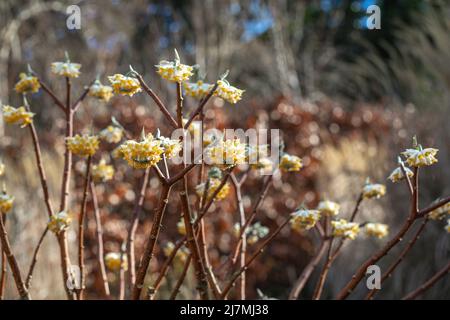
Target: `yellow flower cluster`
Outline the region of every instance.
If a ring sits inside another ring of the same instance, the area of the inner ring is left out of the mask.
[[[358,223],[350,222],[349,222],[344,219],[340,219],[340,220],[331,221],[332,227],[333,228],[332,235],[337,237],[341,237],[349,239],[354,240],[358,234],[360,230],[359,225]]]
[[[109,143],[117,143],[121,140],[123,135],[123,131],[121,128],[110,125],[106,128],[101,131],[100,130],[99,136],[102,140],[103,139]]]
[[[193,97],[197,99],[200,99],[206,96],[212,88],[214,86],[211,84],[205,83],[201,80],[196,81],[198,82],[193,83],[189,82],[185,82],[183,85],[185,90],[186,95],[192,96]]]
[[[39,91],[40,85],[38,78],[24,73],[20,73],[19,78],[21,79],[16,83],[15,87],[15,91],[18,93],[23,93],[21,94],[30,93],[35,93]]]
[[[207,193],[207,198],[210,199],[216,191],[221,183],[221,179],[211,178],[209,181],[209,187]],[[230,189],[229,183],[225,183],[214,199],[215,200],[222,200],[228,196]],[[205,191],[206,183],[202,183],[198,185],[197,185],[195,189],[197,194],[199,197],[203,196],[203,195]]]
[[[385,195],[386,191],[386,187],[384,185],[380,184],[371,184],[369,183],[364,186],[362,191],[363,197],[363,198],[368,199],[375,198],[377,199]]]
[[[69,150],[73,153],[80,156],[85,157],[94,155],[97,150],[99,146],[99,140],[98,136],[92,135],[77,135],[67,138],[67,145]]]
[[[241,100],[244,90],[239,89],[230,85],[226,80],[218,80],[217,82],[218,86],[216,91],[215,91],[214,95],[219,97],[229,102],[230,103],[234,104]]]
[[[434,210],[428,214],[428,217],[433,220],[442,220],[445,216],[446,215],[450,215],[450,202],[449,202],[444,205]]]
[[[255,169],[258,169],[268,171],[273,171],[273,163],[271,159],[267,158],[259,158],[256,164],[252,164],[251,167]]]
[[[106,267],[110,270],[115,272],[120,271],[121,267],[126,271],[128,268],[128,263],[126,254],[122,254],[118,252],[110,252],[106,254],[104,258]]]
[[[422,149],[420,146],[419,149],[408,149],[402,153],[406,158],[406,161],[410,167],[415,167],[429,166],[439,161],[435,158],[435,157],[437,153],[439,150],[434,148],[428,148]]]
[[[125,76],[121,74],[116,74],[113,76],[109,76],[108,79],[112,85],[115,94],[129,95],[130,97],[137,93],[142,91],[139,81],[136,78],[130,77]]]
[[[184,246],[180,248],[175,255],[175,258],[180,260],[182,262],[186,261],[186,259],[189,253],[188,249]],[[175,247],[174,243],[170,241],[168,242],[167,242],[163,249],[164,255],[167,257],[169,257],[172,253]]]
[[[62,76],[73,78],[77,78],[80,74],[79,68],[80,69],[81,68],[81,64],[76,63],[64,62],[55,62],[51,64],[51,69],[53,73],[57,75]]]
[[[251,245],[255,243],[266,236],[269,232],[269,229],[261,224],[260,222],[257,222],[251,226],[246,230],[247,238],[247,243]]]
[[[105,160],[103,158],[98,164],[93,166],[92,169],[92,178],[94,182],[105,182],[112,179],[113,176],[115,171],[114,172],[114,167],[111,165],[107,165]]]
[[[298,171],[303,167],[301,158],[298,157],[293,155],[285,154],[280,159],[279,167],[282,171],[287,172],[293,172]]]
[[[317,210],[313,210],[301,209],[291,214],[292,217],[290,222],[291,224],[291,228],[296,231],[299,232],[313,228],[320,219],[321,217],[320,212]]]
[[[21,125],[21,128],[25,127],[33,122],[33,118],[34,114],[35,113],[29,112],[22,106],[18,108],[14,108],[14,107],[8,105],[4,105],[3,108],[3,113],[4,121],[7,123],[12,124],[16,124]]]
[[[3,192],[1,193],[0,194],[0,213],[6,213],[11,210],[14,202],[14,197],[9,195],[4,192]]]
[[[156,66],[157,70],[157,73],[161,75],[161,77],[169,81],[174,82],[178,82],[180,83],[189,79],[193,74],[193,67],[191,66],[180,63],[178,60],[171,61],[163,60]]]
[[[72,221],[72,219],[71,214],[70,214],[66,211],[62,211],[56,214],[55,214],[50,217],[50,221],[48,223],[48,229],[56,234],[62,231],[67,229],[70,225]]]
[[[317,209],[322,215],[327,216],[335,216],[339,214],[340,206],[339,204],[328,200],[323,201],[319,202]]]
[[[206,151],[206,155],[211,164],[230,166],[236,166],[234,165],[244,164],[246,161],[246,144],[242,143],[239,139],[229,139],[227,140],[221,140],[214,144],[208,147]]]
[[[177,230],[179,234],[184,236],[185,234],[186,236],[186,230],[184,220],[182,217],[179,222],[178,222],[176,226],[177,226]]]
[[[398,167],[389,175],[388,179],[389,179],[394,183],[403,180],[405,177],[401,168],[399,167]],[[411,178],[412,176],[413,178],[414,174],[409,168],[405,167],[405,171],[407,176]]]
[[[162,137],[157,138],[161,141],[161,146],[164,150],[164,155],[165,155],[167,159],[169,159],[177,155],[178,155],[182,148],[180,140],[172,139],[164,137],[160,136]]]
[[[153,138],[153,135],[149,134],[141,141],[139,142],[133,140],[129,140],[123,143],[119,148],[118,152],[120,152],[123,159],[125,159],[130,166],[136,169],[145,169],[150,167],[156,164],[161,160],[164,149],[161,145],[161,141]]]
[[[113,95],[113,88],[109,86],[105,85],[104,85],[98,80],[96,80],[91,86],[89,89],[89,95],[103,101],[108,102]]]
[[[379,223],[367,223],[365,226],[365,234],[368,236],[373,236],[381,239],[388,235],[389,231],[389,229],[388,225]]]

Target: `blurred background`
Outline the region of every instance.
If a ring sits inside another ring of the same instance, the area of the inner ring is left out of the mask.
[[[411,145],[411,137],[416,134],[421,145],[439,148],[439,164],[422,170],[420,201],[422,208],[438,197],[450,194],[450,2],[443,0],[254,0],[244,1],[222,0],[159,1],[139,0],[44,1],[2,0],[0,6],[0,100],[17,107],[22,100],[12,89],[28,63],[60,97],[64,97],[64,80],[50,75],[50,63],[64,60],[64,50],[69,53],[72,61],[82,63],[81,77],[73,82],[75,96],[98,75],[105,84],[107,75],[127,72],[131,64],[171,108],[175,109],[175,87],[159,78],[154,67],[161,59],[174,59],[173,48],[177,49],[184,63],[200,65],[201,71],[211,83],[229,68],[229,83],[246,90],[243,100],[236,105],[225,104],[219,98],[210,102],[206,115],[207,127],[228,128],[279,128],[285,138],[286,150],[303,158],[305,167],[301,173],[277,178],[257,218],[272,229],[302,202],[312,208],[323,197],[342,203],[342,217],[349,215],[366,178],[387,184],[387,197],[362,203],[360,221],[373,220],[389,224],[394,233],[408,213],[408,194],[404,185],[387,183],[386,178],[395,167],[398,153]],[[16,197],[15,209],[8,217],[9,235],[20,264],[26,270],[34,247],[47,222],[30,138],[27,130],[4,126],[0,117],[0,158],[8,168],[5,181],[9,192]],[[270,297],[286,299],[295,280],[319,245],[313,234],[301,235],[286,229],[248,271],[248,298],[257,298],[257,288]],[[419,285],[444,265],[450,256],[449,235],[443,230],[444,222],[431,222],[411,253],[385,284],[377,298],[399,298]],[[113,181],[97,186],[105,234],[105,252],[118,250],[126,234],[141,174],[131,170],[121,161],[110,160],[108,154],[115,146],[102,146],[103,156],[115,165],[117,172]],[[159,127],[163,134],[169,134],[169,129],[146,95],[140,94],[132,98],[115,97],[106,105],[88,98],[76,117],[75,131],[100,130],[108,126],[112,115],[137,136],[143,127],[152,133]],[[62,113],[42,91],[29,98],[41,142],[52,195],[56,201],[61,179],[64,121]],[[219,267],[235,243],[231,230],[238,217],[234,198],[231,194],[227,200],[215,205],[207,221],[209,251],[214,267]],[[51,234],[45,240],[30,292],[35,299],[64,299],[56,242]],[[361,238],[347,246],[332,268],[325,287],[324,298],[333,298],[363,260],[387,241]],[[87,295],[91,298],[101,298],[101,282],[96,259],[95,225],[90,201],[88,207],[87,263],[89,271]],[[151,224],[151,218],[158,196],[158,180],[153,177],[148,188],[136,245],[141,251]],[[179,219],[179,206],[175,198],[169,204],[160,244],[178,239],[176,224]],[[255,175],[245,185],[244,203],[248,213],[262,186],[261,177]],[[445,278],[425,294],[422,298],[450,299],[450,282]],[[66,9],[75,3],[81,10],[81,29],[68,31]],[[381,8],[381,30],[369,30],[367,8],[374,3]],[[167,297],[181,270],[181,264],[176,264],[159,294],[162,299]],[[195,285],[191,274],[180,292],[181,299],[193,297]],[[148,278],[155,277],[164,259],[159,248]],[[81,195],[80,191],[72,193],[72,211],[78,212]],[[72,190],[80,190],[83,178],[80,172],[74,175]],[[74,260],[76,256],[76,235],[73,227],[69,233]],[[301,295],[302,299],[311,298],[315,276]],[[9,276],[7,297],[15,297],[13,282]],[[117,274],[109,274],[113,291],[117,293]],[[74,157],[75,170],[82,168],[82,160]],[[388,265],[395,253],[380,262],[381,267]],[[186,99],[187,110],[192,110],[196,101]],[[354,296],[361,296],[365,290],[361,285]]]

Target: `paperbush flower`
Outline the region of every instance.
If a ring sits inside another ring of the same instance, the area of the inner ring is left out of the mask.
[[[210,146],[206,149],[206,155],[210,163],[217,165],[234,166],[240,164],[244,164],[246,161],[246,146],[243,142],[242,144],[239,139],[229,139],[225,141],[221,140],[214,144]]]
[[[368,236],[373,236],[379,238],[383,238],[388,235],[389,231],[389,229],[388,225],[379,223],[367,223],[365,226],[365,234]]]
[[[113,87],[114,93],[124,95],[132,96],[137,93],[142,91],[139,81],[136,78],[130,77],[125,76],[121,74],[116,74],[112,76],[107,77]]]
[[[113,88],[109,86],[105,85],[104,85],[98,80],[96,80],[91,86],[89,89],[89,95],[103,101],[108,102],[113,95]]]
[[[167,159],[169,159],[177,155],[178,155],[182,148],[182,146],[180,140],[176,139],[172,139],[164,137],[160,137],[158,138],[161,142],[161,146],[164,150],[164,155],[165,155]]]
[[[298,232],[301,232],[305,230],[308,230],[314,227],[321,217],[320,212],[317,210],[313,210],[301,209],[291,214],[292,217],[290,222],[291,226],[292,229]]]
[[[428,217],[433,220],[442,220],[445,216],[450,214],[450,202],[434,210],[428,214]]]
[[[69,150],[74,154],[84,157],[93,156],[97,150],[99,146],[99,140],[98,136],[85,134],[83,135],[78,135],[73,136],[66,139]]]
[[[35,93],[39,91],[40,85],[38,78],[24,73],[20,73],[19,78],[21,79],[16,83],[15,87],[15,91],[18,93],[23,93],[21,94],[30,93]]]
[[[359,225],[358,223],[350,222],[344,219],[340,219],[340,220],[331,221],[332,229],[333,227],[332,235],[337,237],[341,237],[349,239],[354,240],[358,234],[360,230]]]
[[[256,222],[256,223],[248,227],[246,231],[247,237],[247,241],[250,245],[255,243],[266,236],[269,232],[269,229],[261,224],[260,222]]]
[[[404,155],[409,166],[414,167],[429,166],[439,161],[435,158],[435,157],[437,153],[439,150],[434,148],[427,148],[423,149],[419,147],[419,149],[408,149],[402,153]]]
[[[0,195],[0,211],[1,213],[5,213],[9,212],[12,208],[14,201],[14,197],[9,195],[5,192],[1,192]]]
[[[177,60],[171,61],[163,60],[156,66],[158,74],[163,78],[169,81],[174,82],[180,82],[187,81],[193,74],[193,67],[191,66],[180,63],[180,61],[176,59]]]
[[[221,183],[221,179],[212,178],[210,179],[209,180],[209,187],[207,193],[207,199],[210,199],[218,188]],[[223,200],[229,193],[230,187],[228,183],[225,183],[221,190],[218,192],[214,199],[215,200]],[[198,185],[197,185],[195,189],[198,196],[203,196],[206,185],[206,183],[202,183]]]
[[[389,175],[388,179],[389,179],[394,183],[404,179],[405,178],[402,169],[399,167],[398,167]],[[409,168],[405,167],[405,171],[408,177],[413,177],[414,175],[413,170],[412,172]]]
[[[18,108],[14,108],[14,107],[8,105],[4,105],[3,108],[3,117],[5,122],[9,124],[17,124],[21,126],[21,128],[25,127],[33,122],[34,113],[30,112],[29,112],[22,106]]]
[[[198,81],[194,83],[188,82],[183,83],[186,95],[191,96],[197,99],[200,99],[206,96],[212,88],[214,86],[211,84],[205,83],[201,80],[198,80]]]
[[[367,184],[363,187],[363,198],[368,199],[375,198],[377,199],[385,195],[386,191],[386,187],[384,185],[380,184],[369,184],[371,183]]]
[[[274,164],[273,163],[271,159],[267,158],[262,158],[258,160],[256,164],[252,164],[251,167],[255,169],[259,169],[269,171],[273,171]]]
[[[58,213],[51,216],[50,219],[48,223],[48,229],[53,232],[57,234],[64,230],[66,230],[70,225],[72,221],[72,218],[70,214],[66,211],[62,211]]]
[[[113,176],[115,171],[114,172],[114,167],[111,165],[107,165],[105,160],[103,158],[100,162],[92,167],[92,178],[94,182],[105,182],[112,179]]]
[[[149,134],[141,141],[139,142],[133,140],[129,140],[123,143],[120,147],[119,151],[124,159],[125,159],[130,166],[136,169],[145,169],[150,167],[156,164],[161,160],[164,149],[161,145],[161,141],[157,139],[154,139],[153,135]]]
[[[244,90],[239,89],[230,85],[226,80],[218,80],[217,82],[218,86],[215,92],[214,91],[214,95],[219,97],[229,102],[230,103],[234,104],[241,100]]]
[[[2,176],[5,172],[5,165],[4,164],[0,162],[0,176]]]
[[[323,216],[334,216],[338,215],[340,207],[341,206],[337,203],[327,200],[319,202],[317,209]]]
[[[76,63],[64,62],[55,62],[51,64],[51,69],[52,73],[56,74],[56,75],[68,77],[73,78],[77,78],[80,74],[79,68],[80,69],[81,68],[81,64]]]
[[[110,252],[106,254],[104,258],[106,267],[110,270],[115,272],[120,271],[121,267],[125,270],[129,269],[128,268],[127,257],[124,253],[124,255],[118,252]]]
[[[301,158],[298,157],[293,155],[285,154],[280,159],[279,167],[282,171],[287,172],[293,172],[298,171],[303,167]]]
[[[106,128],[101,131],[100,130],[99,136],[102,140],[103,139],[109,143],[117,143],[121,140],[123,135],[123,131],[121,128],[110,125]]]
[[[177,224],[177,230],[180,235],[186,235],[186,231],[185,224],[183,218],[181,218],[179,222]]]
[[[186,259],[188,255],[188,249],[184,246],[180,248],[175,255],[175,258],[181,261],[182,262],[186,261]],[[164,255],[167,257],[169,257],[172,253],[175,247],[174,243],[170,241],[168,242],[167,242],[163,249]]]

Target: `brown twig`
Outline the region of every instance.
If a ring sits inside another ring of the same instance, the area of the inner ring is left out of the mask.
[[[104,259],[103,231],[102,224],[97,196],[95,189],[95,185],[94,181],[90,181],[90,191],[92,199],[94,210],[94,216],[96,224],[97,245],[98,249],[98,258],[100,273],[102,278],[105,297],[108,298],[110,295],[110,291]]]
[[[88,155],[86,162],[86,170],[83,191],[83,196],[79,218],[79,222],[78,249],[78,260],[80,271],[80,287],[77,294],[79,300],[83,300],[83,296],[85,287],[85,279],[84,248],[85,250],[84,241],[84,231],[86,211],[88,194],[88,190],[90,182],[91,177],[90,176],[92,157]]]
[[[127,246],[125,242],[123,242],[121,248],[121,255],[120,257],[121,261],[119,275],[119,300],[124,300],[125,298],[125,289],[126,291],[125,278],[126,271],[125,269],[126,263],[125,265],[124,260],[127,255]]]
[[[429,213],[445,205],[449,202],[450,202],[450,196],[449,196],[437,202],[422,210],[418,212],[417,217],[418,218],[426,216]]]
[[[16,259],[13,253],[7,236],[7,232],[5,227],[3,214],[0,214],[0,237],[2,245],[2,249],[5,253],[17,288],[19,294],[22,300],[30,300],[31,298],[29,294],[28,290],[23,281],[19,267]]]
[[[450,272],[450,261],[446,266],[439,271],[417,289],[411,292],[402,298],[402,300],[411,300],[415,299],[422,294]]]
[[[6,286],[7,267],[6,254],[3,249],[3,246],[1,249],[1,260],[2,266],[0,278],[0,300],[3,300]]]
[[[416,242],[418,240],[426,225],[429,220],[428,219],[424,219],[421,225],[407,245],[396,259],[389,267],[386,271],[382,276],[380,280],[380,284],[381,284],[386,280],[391,277],[393,272],[397,267],[403,260],[407,254],[412,248]],[[374,295],[380,290],[374,289],[373,289],[366,295],[365,300],[373,299]]]
[[[139,222],[139,217],[144,203],[145,197],[145,192],[147,188],[149,180],[149,176],[150,168],[147,168],[143,176],[140,190],[139,195],[136,199],[133,212],[133,217],[128,231],[127,242],[127,257],[129,265],[128,272],[130,289],[134,286],[136,278],[136,268],[135,253],[135,249],[134,245],[135,237]]]
[[[72,112],[76,112],[80,106],[82,102],[85,98],[89,92],[90,88],[95,81],[96,80],[94,80],[90,82],[88,86],[86,86],[83,92],[80,96],[71,107],[71,109],[74,111]]]
[[[31,263],[29,269],[26,279],[25,284],[26,288],[29,289],[31,284],[32,276],[35,266],[37,262],[37,258],[38,254],[46,235],[48,232],[48,227],[46,227],[42,234],[34,251]]]
[[[66,107],[62,101],[58,98],[56,96],[50,88],[40,79],[39,78],[39,82],[43,90],[51,97],[54,102],[61,110],[65,112]]]
[[[171,300],[175,300],[176,297],[179,292],[179,290],[186,276],[190,266],[192,259],[192,254],[189,254],[187,257],[186,261],[179,279],[178,280],[171,294],[169,299]]]

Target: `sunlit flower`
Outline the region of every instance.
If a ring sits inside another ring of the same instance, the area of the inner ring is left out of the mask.
[[[110,270],[113,271],[120,271],[121,267],[126,271],[128,268],[127,258],[126,254],[122,254],[118,252],[110,252],[106,254],[104,258],[106,267]]]
[[[354,240],[358,234],[360,230],[359,225],[358,223],[350,222],[349,222],[344,219],[340,219],[340,220],[331,221],[332,229],[333,227],[332,235],[338,237],[348,238],[349,239]]]
[[[282,171],[289,172],[293,172],[298,171],[303,167],[301,158],[298,157],[293,155],[285,154],[280,159],[279,167]]]
[[[439,161],[435,158],[435,157],[437,153],[439,150],[434,148],[426,148],[424,149],[421,148],[417,149],[408,149],[402,153],[406,158],[406,161],[410,167],[415,167],[429,166]]]
[[[109,86],[105,85],[104,85],[98,80],[96,80],[91,86],[89,89],[89,95],[103,101],[108,102],[113,95],[113,88]]]
[[[114,92],[114,93],[119,94],[125,95],[132,96],[137,93],[142,91],[140,84],[138,80],[138,79],[132,77],[128,77],[121,74],[116,74],[113,76],[109,76],[108,79],[112,85]]]
[[[274,165],[271,159],[269,158],[260,158],[257,162],[256,164],[251,164],[252,168],[257,169],[268,171],[273,171],[273,167]]]
[[[365,226],[365,234],[368,236],[373,236],[378,238],[382,238],[388,235],[389,231],[389,229],[388,225],[379,223],[367,223]]]
[[[217,82],[218,86],[215,92],[214,91],[214,95],[219,97],[229,102],[230,103],[234,104],[241,100],[244,90],[239,89],[230,85],[226,80],[218,80]]]
[[[119,159],[124,158],[124,154],[122,150],[122,146],[119,146],[115,148],[111,153],[112,158],[117,159]]]
[[[98,136],[94,135],[86,135],[88,134],[81,135],[77,135],[67,138],[68,149],[73,153],[80,156],[85,157],[94,155],[97,150],[99,146],[99,140]]]
[[[11,106],[7,105],[3,105],[3,114],[4,120],[6,123],[13,124],[17,124],[21,126],[21,128],[25,127],[33,122],[34,113],[30,112],[29,112],[22,106],[18,108],[15,108]]]
[[[161,75],[161,77],[169,81],[174,82],[180,82],[187,81],[193,74],[193,67],[188,65],[182,64],[179,60],[169,61],[163,60],[156,66],[157,70],[157,73]]]
[[[14,197],[7,194],[8,193],[2,192],[0,194],[0,212],[2,213],[6,213],[11,210],[14,202]]]
[[[71,214],[66,211],[61,211],[60,213],[54,214],[50,217],[50,221],[48,222],[48,226],[49,230],[57,234],[58,233],[62,231],[67,229],[70,225],[72,221],[72,219]]]
[[[164,150],[164,155],[165,155],[167,159],[169,159],[177,155],[178,155],[182,148],[182,146],[180,140],[176,139],[172,139],[164,137],[160,137],[158,138],[161,142],[161,146]]]
[[[207,160],[208,160],[210,164],[233,166],[240,164],[244,164],[246,161],[246,146],[243,142],[242,144],[239,139],[229,139],[224,141],[222,140],[218,141],[214,144],[209,147],[206,151]]]
[[[24,73],[20,73],[19,78],[21,79],[16,83],[15,87],[15,91],[18,93],[23,93],[21,94],[30,93],[35,93],[39,91],[40,85],[38,78],[34,76],[28,75]]]
[[[186,95],[192,96],[193,97],[197,99],[200,99],[206,96],[212,88],[214,86],[211,84],[205,83],[201,80],[198,80],[198,81],[194,83],[186,82],[183,84],[185,91]]]
[[[222,180],[214,178],[210,178],[212,179],[209,179],[209,187],[207,193],[207,198],[210,199],[216,191],[220,185]],[[228,183],[225,183],[221,189],[217,194],[214,199],[215,200],[223,200],[229,193],[230,187]],[[195,189],[197,194],[199,197],[203,196],[203,195],[205,191],[206,183],[202,183],[198,185],[197,185]]]
[[[186,259],[189,253],[187,248],[184,246],[183,246],[176,252],[175,257],[175,258],[180,260],[182,262],[186,261]],[[167,242],[163,249],[164,255],[167,257],[169,257],[172,253],[175,248],[175,246],[173,242],[169,241],[170,242]]]
[[[182,217],[179,222],[177,224],[177,230],[180,235],[186,235],[186,230],[184,220]]]
[[[76,63],[64,62],[55,62],[51,64],[51,68],[52,72],[53,73],[57,75],[62,76],[73,78],[77,78],[80,74],[79,68],[80,69],[81,68],[81,64]]]
[[[317,209],[322,215],[327,216],[334,216],[338,215],[340,209],[340,205],[337,203],[327,200],[323,201],[320,201],[318,205]]]
[[[392,171],[388,178],[389,179],[394,183],[404,179],[405,178],[402,170],[401,167],[397,167],[396,169]],[[414,175],[413,170],[412,172],[409,168],[405,167],[405,171],[408,177],[413,177]]]
[[[0,176],[2,176],[5,172],[5,165],[4,164],[0,162]]]
[[[292,217],[290,222],[292,229],[298,232],[299,232],[313,228],[320,219],[321,217],[320,212],[317,210],[313,210],[301,209],[291,214]]]
[[[256,222],[256,223],[248,227],[246,231],[247,237],[247,241],[250,245],[255,243],[259,240],[265,237],[269,233],[269,229],[261,224],[260,222]]]
[[[367,183],[363,188],[363,192],[362,190],[363,196],[363,198],[368,199],[375,198],[377,199],[385,195],[386,191],[386,187],[384,185],[380,184],[373,184]]]
[[[232,232],[235,237],[239,237],[241,230],[241,225],[238,223],[236,223],[233,225]]]
[[[125,142],[121,145],[119,150],[122,154],[122,156],[127,162],[130,166],[136,169],[145,169],[150,167],[158,163],[162,159],[162,155],[164,151],[163,147],[161,145],[161,141],[157,139],[154,139],[153,135],[149,134],[141,141],[139,142],[133,140],[129,140]]]
[[[444,205],[434,210],[428,214],[428,217],[433,220],[442,220],[445,216],[450,214],[450,202],[449,202]]]
[[[103,158],[100,162],[92,167],[92,178],[94,182],[105,182],[112,179],[113,176],[115,171],[114,172],[114,167],[111,165],[107,165],[105,160]]]
[[[121,140],[123,135],[123,131],[121,128],[114,126],[111,125],[99,132],[99,134],[100,138],[105,140],[109,143],[117,143]]]

